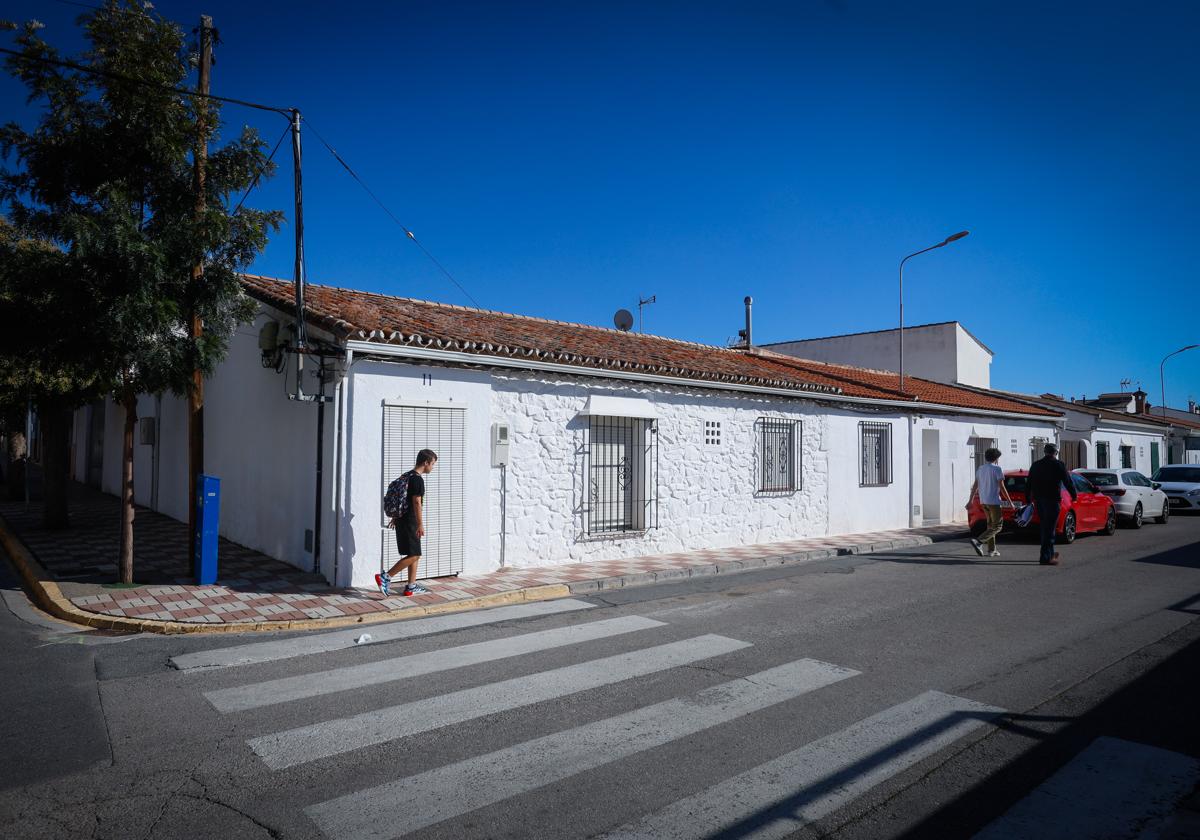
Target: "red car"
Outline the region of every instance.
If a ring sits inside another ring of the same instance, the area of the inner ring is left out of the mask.
[[[1061,504],[1057,530],[1058,540],[1065,543],[1072,543],[1078,533],[1099,532],[1108,535],[1115,534],[1117,527],[1117,517],[1112,499],[1098,491],[1096,487],[1081,476],[1072,474],[1079,500],[1073,503],[1065,487],[1061,489]],[[1026,500],[1027,470],[1005,471],[1005,487],[1013,501],[1020,507]],[[973,537],[981,534],[986,528],[986,515],[975,493],[968,504],[968,521]],[[1006,507],[1001,509],[1006,530],[1015,528],[1016,509]],[[1032,530],[1040,526],[1036,508],[1028,528]]]

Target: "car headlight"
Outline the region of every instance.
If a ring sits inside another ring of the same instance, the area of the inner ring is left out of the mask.
[[[1200,487],[1186,492],[1186,496],[1193,497],[1200,496]]]

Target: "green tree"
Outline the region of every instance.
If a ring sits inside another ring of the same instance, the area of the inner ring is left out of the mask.
[[[15,35],[21,55],[6,59],[7,70],[26,84],[30,102],[42,106],[39,122],[30,131],[13,122],[0,129],[0,149],[18,165],[0,172],[0,194],[18,235],[52,246],[57,255],[43,277],[48,310],[69,313],[70,346],[54,347],[41,338],[33,347],[48,360],[47,368],[72,380],[71,402],[76,405],[103,394],[113,394],[125,411],[120,579],[133,582],[133,438],[139,393],[188,393],[193,367],[209,375],[224,356],[232,330],[253,315],[253,305],[242,291],[238,276],[260,252],[283,219],[279,212],[232,207],[235,198],[273,170],[257,132],[248,127],[209,153],[203,187],[207,209],[197,213],[193,153],[202,134],[220,135],[219,112],[212,102],[177,92],[192,72],[189,51],[182,28],[137,3],[108,0],[104,6],[79,18],[89,49],[68,60],[83,70],[54,65],[63,57],[40,36],[37,22],[26,23]],[[204,321],[203,337],[191,340],[187,328],[193,312]],[[4,299],[16,320],[28,299]],[[203,276],[193,280],[191,268],[202,258]]]

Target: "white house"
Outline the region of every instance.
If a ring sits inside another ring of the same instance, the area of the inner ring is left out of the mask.
[[[1161,465],[1167,463],[1169,424],[1145,414],[1132,414],[1100,407],[1095,405],[1070,401],[1051,394],[1038,396],[1009,394],[1013,396],[1062,413],[1065,421],[1060,435],[1063,461],[1070,468],[1133,468],[1149,476]]]
[[[1139,388],[1136,392],[1122,392],[1103,394],[1096,398],[1084,401],[1087,405],[1106,408],[1121,414],[1153,419],[1168,424],[1168,437],[1165,463],[1177,464],[1182,463],[1200,464],[1200,411],[1194,401],[1190,401],[1186,411],[1162,406],[1151,407],[1147,401],[1147,394]]]
[[[424,576],[481,573],[501,567],[557,564],[963,520],[977,454],[990,445],[1017,453],[1056,435],[1060,412],[1010,398],[913,377],[901,395],[895,374],[796,359],[767,350],[719,348],[653,336],[312,285],[305,288],[310,353],[303,354],[302,397],[322,393],[329,401],[298,400],[292,283],[247,276],[246,291],[262,305],[256,320],[238,329],[226,359],[205,388],[205,471],[222,480],[221,531],[227,538],[303,568],[316,568],[338,585],[370,586],[373,574],[396,557],[392,533],[383,526],[382,495],[388,481],[410,467],[419,448],[433,448],[441,458],[427,482]],[[179,519],[187,519],[185,404],[176,398],[145,396],[138,407],[146,430],[135,456],[136,500]],[[82,410],[76,422],[76,477],[117,492],[122,412],[110,402]]]
[[[994,353],[957,321],[951,321],[904,328],[905,374],[949,384],[959,384],[986,389],[990,387],[990,368]],[[768,344],[766,348],[781,353],[811,360],[899,372],[900,336],[898,328]]]

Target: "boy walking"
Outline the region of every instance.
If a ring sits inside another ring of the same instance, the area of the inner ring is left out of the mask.
[[[989,448],[984,452],[986,463],[978,468],[975,481],[971,490],[971,498],[978,491],[980,502],[987,516],[987,526],[984,532],[970,541],[977,554],[985,557],[984,544],[987,548],[986,556],[995,557],[999,556],[995,539],[1002,530],[1003,524],[1001,496],[1011,507],[1013,503],[1005,487],[1003,470],[997,463],[1002,453],[997,448]]]
[[[388,528],[395,528],[398,553],[401,559],[386,571],[374,576],[382,595],[389,596],[392,577],[407,569],[407,584],[402,592],[404,596],[427,594],[430,590],[416,583],[417,569],[421,554],[421,539],[425,533],[423,518],[423,504],[425,493],[424,476],[430,473],[437,461],[437,455],[431,449],[423,449],[417,454],[415,468],[391,483],[384,501],[385,512],[389,517]]]

